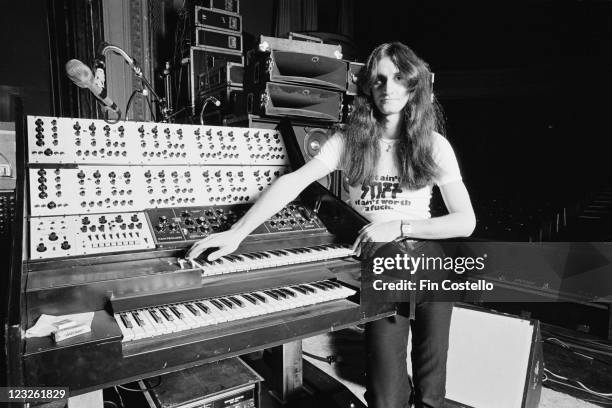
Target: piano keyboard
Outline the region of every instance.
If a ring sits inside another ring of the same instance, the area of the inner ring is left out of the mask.
[[[284,249],[280,249],[249,253],[227,255],[213,261],[202,260],[200,259],[190,261],[194,267],[201,269],[203,277],[229,273],[240,272],[266,268],[336,259],[354,255],[351,246],[338,244],[327,244],[318,246]],[[185,260],[179,260],[179,264],[183,267]]]
[[[354,295],[355,291],[331,280],[325,280],[304,284],[299,284],[245,293],[164,305],[117,313],[114,316],[123,334],[122,342],[126,342],[194,329],[231,321],[248,318],[344,298]]]

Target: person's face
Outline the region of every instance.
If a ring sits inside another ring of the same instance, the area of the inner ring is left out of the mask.
[[[405,79],[403,79],[399,70],[389,57],[384,57],[378,61],[376,76],[371,90],[373,99],[376,106],[381,113],[386,116],[400,113],[408,101],[409,93]]]

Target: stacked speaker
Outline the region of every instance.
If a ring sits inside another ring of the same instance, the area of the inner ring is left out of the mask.
[[[357,75],[363,64],[342,60],[342,46],[333,44],[326,44],[317,38],[293,33],[287,38],[260,36],[258,45],[246,53],[246,64],[242,58],[241,18],[238,12],[238,1],[224,1],[217,5],[217,0],[206,0],[208,7],[199,4],[193,7],[195,30],[191,52],[192,80],[192,100],[195,115],[200,115],[206,124],[275,129],[282,118],[290,118],[302,153],[306,162],[314,157],[329,137],[333,127],[347,120],[351,112],[350,104],[356,92]],[[336,194],[341,194],[341,178],[338,172],[319,182]],[[219,107],[203,105],[212,97],[222,102]],[[219,41],[223,34],[225,40]]]
[[[230,125],[234,123],[244,126],[275,128],[282,117],[289,117],[301,151],[306,162],[314,157],[331,134],[331,128],[343,121],[346,110],[343,104],[349,85],[352,81],[349,75],[349,63],[342,59],[342,49],[340,45],[326,44],[317,38],[291,33],[288,39],[264,36],[260,36],[259,46],[247,53],[244,77],[244,88],[246,96],[246,117],[225,121]],[[318,181],[337,195],[340,191],[340,176],[338,172]]]
[[[193,114],[199,113],[203,102],[208,96],[214,96],[221,101],[223,109],[230,109],[230,101],[238,97],[233,93],[241,90],[242,86],[243,52],[242,17],[239,13],[239,0],[194,0],[187,8],[191,28],[191,45],[189,49],[189,84],[190,102]],[[222,81],[226,77],[231,81]]]

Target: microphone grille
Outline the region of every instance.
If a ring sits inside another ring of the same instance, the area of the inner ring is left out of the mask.
[[[91,82],[93,78],[93,74],[90,68],[80,61],[76,59],[72,59],[67,62],[65,67],[67,75],[71,81],[81,88],[86,88]]]

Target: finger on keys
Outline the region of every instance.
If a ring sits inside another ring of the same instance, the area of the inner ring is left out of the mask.
[[[197,258],[205,249],[216,246],[211,242],[218,234],[210,234],[193,244],[187,252],[185,256],[186,259],[190,259]]]
[[[185,256],[186,259],[194,259],[198,257],[203,251],[212,246],[209,242],[202,242],[207,239],[205,238],[195,243],[187,252]]]
[[[217,250],[208,254],[207,259],[209,261],[213,261],[221,257],[229,254],[232,252],[231,248],[223,247],[222,247]]]

